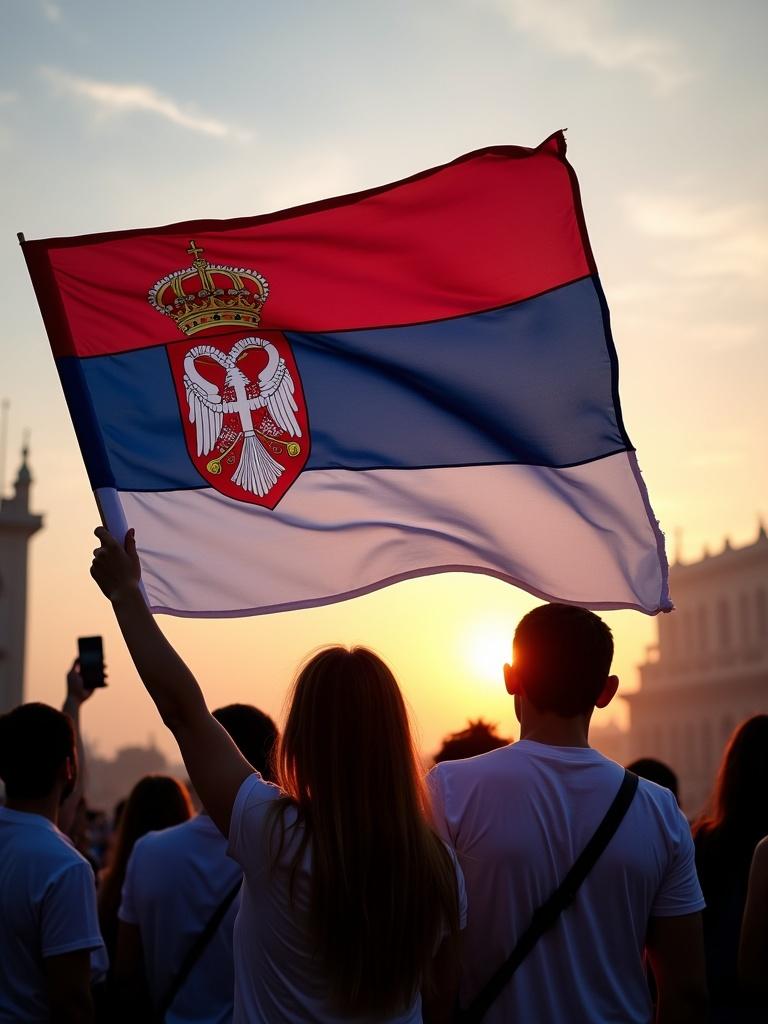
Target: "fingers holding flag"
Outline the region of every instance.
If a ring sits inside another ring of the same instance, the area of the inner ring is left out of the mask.
[[[106,597],[113,602],[130,590],[138,589],[141,575],[141,568],[135,541],[135,532],[132,528],[127,532],[122,545],[105,527],[101,526],[95,529],[94,533],[101,545],[94,550],[90,573]]]

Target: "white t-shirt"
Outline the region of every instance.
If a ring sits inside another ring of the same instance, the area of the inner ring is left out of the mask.
[[[43,816],[0,807],[0,1022],[42,1024],[50,1019],[43,962],[45,958],[82,950],[91,950],[94,977],[106,971],[107,961],[99,929],[94,876],[91,867],[53,823]]]
[[[285,813],[291,836],[284,855],[285,868],[271,869],[269,851],[271,816],[268,809],[284,794],[275,786],[264,782],[257,772],[243,782],[234,804],[230,826],[229,853],[243,866],[244,878],[241,907],[235,926],[235,1005],[234,1024],[346,1024],[364,1024],[363,1018],[341,1017],[328,1005],[327,980],[313,950],[309,922],[311,856],[308,850],[296,875],[292,903],[289,890],[289,870],[290,856],[300,838],[300,828],[289,828],[296,820],[296,810]],[[422,1020],[420,995],[404,1013],[381,1020],[378,1024],[419,1024]],[[466,923],[466,898],[460,870],[456,865],[461,928]]]
[[[202,814],[179,825],[160,831],[149,833],[136,842],[128,863],[119,913],[120,921],[138,926],[141,934],[148,987],[155,1005],[165,997],[186,955],[228,893],[242,876],[240,867],[227,856],[227,843],[208,815]],[[233,959],[233,928],[239,902],[237,897],[181,988],[165,1018],[167,1024],[231,1024],[234,996]]]
[[[623,768],[591,748],[557,747],[526,740],[468,760],[441,763],[428,775],[438,829],[455,849],[466,880],[469,908],[460,991],[461,1004],[466,1007],[511,952],[535,911],[557,887],[595,831],[620,787]],[[705,906],[695,871],[693,845],[688,825],[670,791],[641,779],[632,804],[614,837],[553,929],[540,939],[484,1019],[484,1024],[518,1021],[549,1024],[649,1024],[652,1012],[642,960],[648,920],[652,916],[679,916],[699,911]]]

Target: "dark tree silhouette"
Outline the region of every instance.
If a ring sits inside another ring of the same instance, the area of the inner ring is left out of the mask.
[[[481,717],[476,721],[468,720],[467,727],[463,730],[449,735],[444,738],[440,749],[434,759],[436,764],[444,761],[465,759],[503,747],[508,745],[512,740],[498,735],[497,731],[498,725],[494,723],[487,723]]]

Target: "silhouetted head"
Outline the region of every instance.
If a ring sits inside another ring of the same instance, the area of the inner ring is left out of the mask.
[[[136,840],[148,832],[163,829],[182,822],[191,817],[193,810],[187,789],[181,782],[170,776],[158,774],[146,776],[139,780],[133,788],[127,800],[120,822],[120,840],[132,848]]]
[[[173,777],[162,775],[148,775],[139,780],[131,791],[121,815],[111,862],[106,871],[99,892],[99,902],[102,922],[107,929],[114,925],[129,857],[136,842],[150,831],[156,831],[180,824],[192,817],[193,809],[188,791],[184,785]]]
[[[399,687],[390,669],[376,654],[362,647],[347,649],[335,646],[321,650],[305,663],[298,675],[293,690],[288,718],[280,747],[280,775],[283,785],[300,805],[308,804],[311,792],[312,806],[320,810],[327,801],[331,805],[353,780],[366,789],[383,781],[385,771],[397,775],[397,789],[402,783],[402,798],[415,806],[422,793],[413,780],[414,751],[406,709]]]
[[[512,741],[498,735],[496,731],[497,725],[485,722],[482,718],[474,722],[468,721],[467,728],[459,732],[451,734],[444,739],[441,747],[434,759],[436,763],[452,760],[459,760],[473,757],[507,746]]]
[[[670,790],[678,800],[678,779],[676,774],[668,765],[661,761],[653,758],[640,758],[625,767],[642,778],[646,779]]]
[[[697,824],[697,830],[721,831],[753,845],[768,832],[768,715],[762,714],[748,719],[739,725],[733,733],[725,749],[710,802],[710,810]]]
[[[29,703],[18,707],[0,717],[0,777],[5,782],[7,800],[33,800],[47,798],[59,786],[63,799],[73,790],[77,772],[77,763],[75,737],[72,721],[67,715],[43,703]]]
[[[522,618],[516,630],[513,643],[513,666],[504,666],[508,692],[526,698],[539,712],[548,712],[567,718],[591,713],[595,707],[605,706],[614,695],[619,679],[609,675],[613,652],[613,641],[610,629],[596,614],[580,607],[553,603],[537,607]]]
[[[291,853],[294,873],[308,843],[312,851],[310,926],[327,977],[330,998],[342,1014],[374,1020],[405,1011],[420,987],[442,936],[457,933],[457,896],[455,871],[447,851],[430,827],[429,805],[402,695],[392,672],[380,658],[366,648],[329,647],[316,654],[299,670],[278,755],[278,778],[289,799],[282,809],[282,838],[274,859],[279,862],[286,842],[285,811],[295,805],[304,825],[305,842]]]
[[[214,710],[213,715],[226,730],[250,765],[260,773],[265,780],[272,782],[274,775],[273,752],[278,735],[276,725],[270,717],[253,706],[242,704],[233,704]]]

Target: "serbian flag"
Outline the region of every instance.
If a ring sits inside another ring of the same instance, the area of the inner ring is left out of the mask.
[[[352,597],[410,577],[446,571],[480,572],[508,581],[540,597],[598,608],[635,608],[651,614],[670,607],[664,547],[619,409],[617,361],[605,302],[586,232],[576,178],[565,157],[565,138],[558,132],[535,149],[507,146],[486,148],[393,184],[268,215],[22,243],[88,474],[107,525],[117,537],[135,527],[148,601],[154,611],[199,616],[243,615],[312,606]]]

